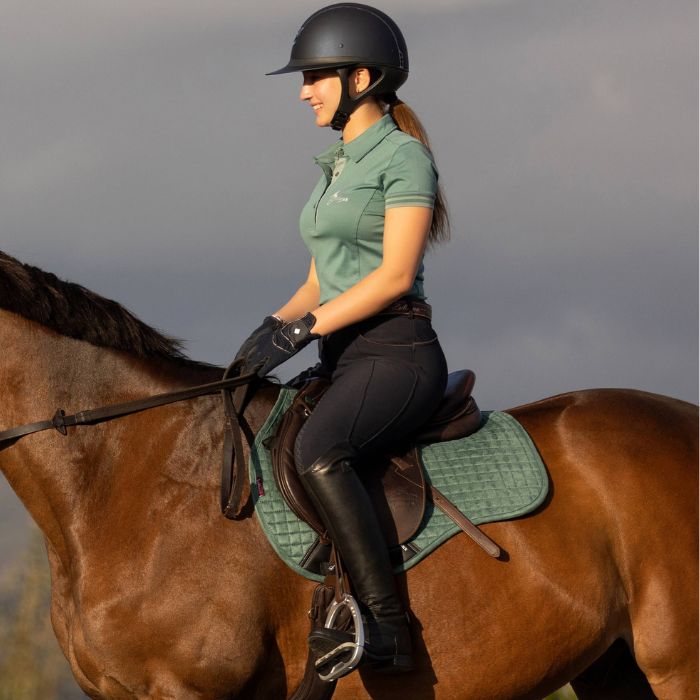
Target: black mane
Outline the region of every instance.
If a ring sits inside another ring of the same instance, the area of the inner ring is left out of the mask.
[[[186,357],[179,340],[165,335],[144,323],[119,303],[105,298],[77,284],[61,280],[56,275],[23,263],[0,251],[0,308],[12,312],[65,336],[87,342],[97,346],[125,351],[141,358],[162,358],[193,367],[212,368],[208,364],[195,362]]]

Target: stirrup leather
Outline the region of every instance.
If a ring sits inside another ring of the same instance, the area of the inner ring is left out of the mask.
[[[332,629],[336,619],[341,610],[346,607],[351,614],[354,626],[354,641],[342,643],[327,654],[315,661],[315,668],[322,681],[333,681],[351,672],[361,663],[364,652],[365,637],[363,623],[358,603],[353,596],[345,593],[339,602],[334,599],[329,608],[325,625],[325,629]],[[342,661],[340,657],[347,656],[348,651],[352,653],[349,660]]]

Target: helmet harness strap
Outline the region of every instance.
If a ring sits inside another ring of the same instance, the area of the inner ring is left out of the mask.
[[[383,66],[371,66],[381,72],[381,76],[365,90],[355,97],[351,97],[349,91],[349,75],[358,65],[351,66],[341,66],[336,69],[341,83],[341,98],[337,109],[331,122],[332,129],[338,131],[342,130],[345,126],[351,115],[362,100],[369,96],[382,92],[382,88],[387,81],[386,79],[389,71]],[[388,95],[396,98],[395,92]]]

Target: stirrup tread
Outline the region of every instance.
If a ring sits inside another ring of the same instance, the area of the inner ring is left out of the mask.
[[[348,674],[360,665],[363,659],[365,638],[363,625],[358,604],[352,596],[346,593],[340,601],[334,600],[328,611],[325,627],[313,631],[308,639],[309,646],[316,653],[315,646],[321,650],[330,649],[318,658],[315,664],[315,669],[323,681],[334,681]],[[347,608],[351,614],[354,627],[354,634],[349,634],[333,627],[339,613],[342,608]]]
[[[307,640],[309,646],[318,659],[325,656],[342,644],[354,642],[354,635],[339,630],[322,628],[312,631]]]

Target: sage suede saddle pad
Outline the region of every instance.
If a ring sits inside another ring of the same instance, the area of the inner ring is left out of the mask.
[[[419,446],[426,480],[437,488],[475,524],[511,519],[521,516],[535,509],[543,502],[548,490],[548,481],[545,467],[533,442],[519,423],[508,414],[495,411],[483,413],[483,425],[479,431],[462,439]],[[258,434],[251,450],[249,465],[249,476],[255,511],[265,533],[274,549],[287,565],[306,578],[322,583],[325,577],[310,572],[300,565],[318,535],[291,511],[275,484],[270,453],[262,442],[272,436],[278,423],[294,398],[297,390],[283,386],[276,403]],[[461,530],[445,515],[428,500],[422,522],[413,539],[402,546],[402,561],[393,570],[397,573],[407,570]]]

